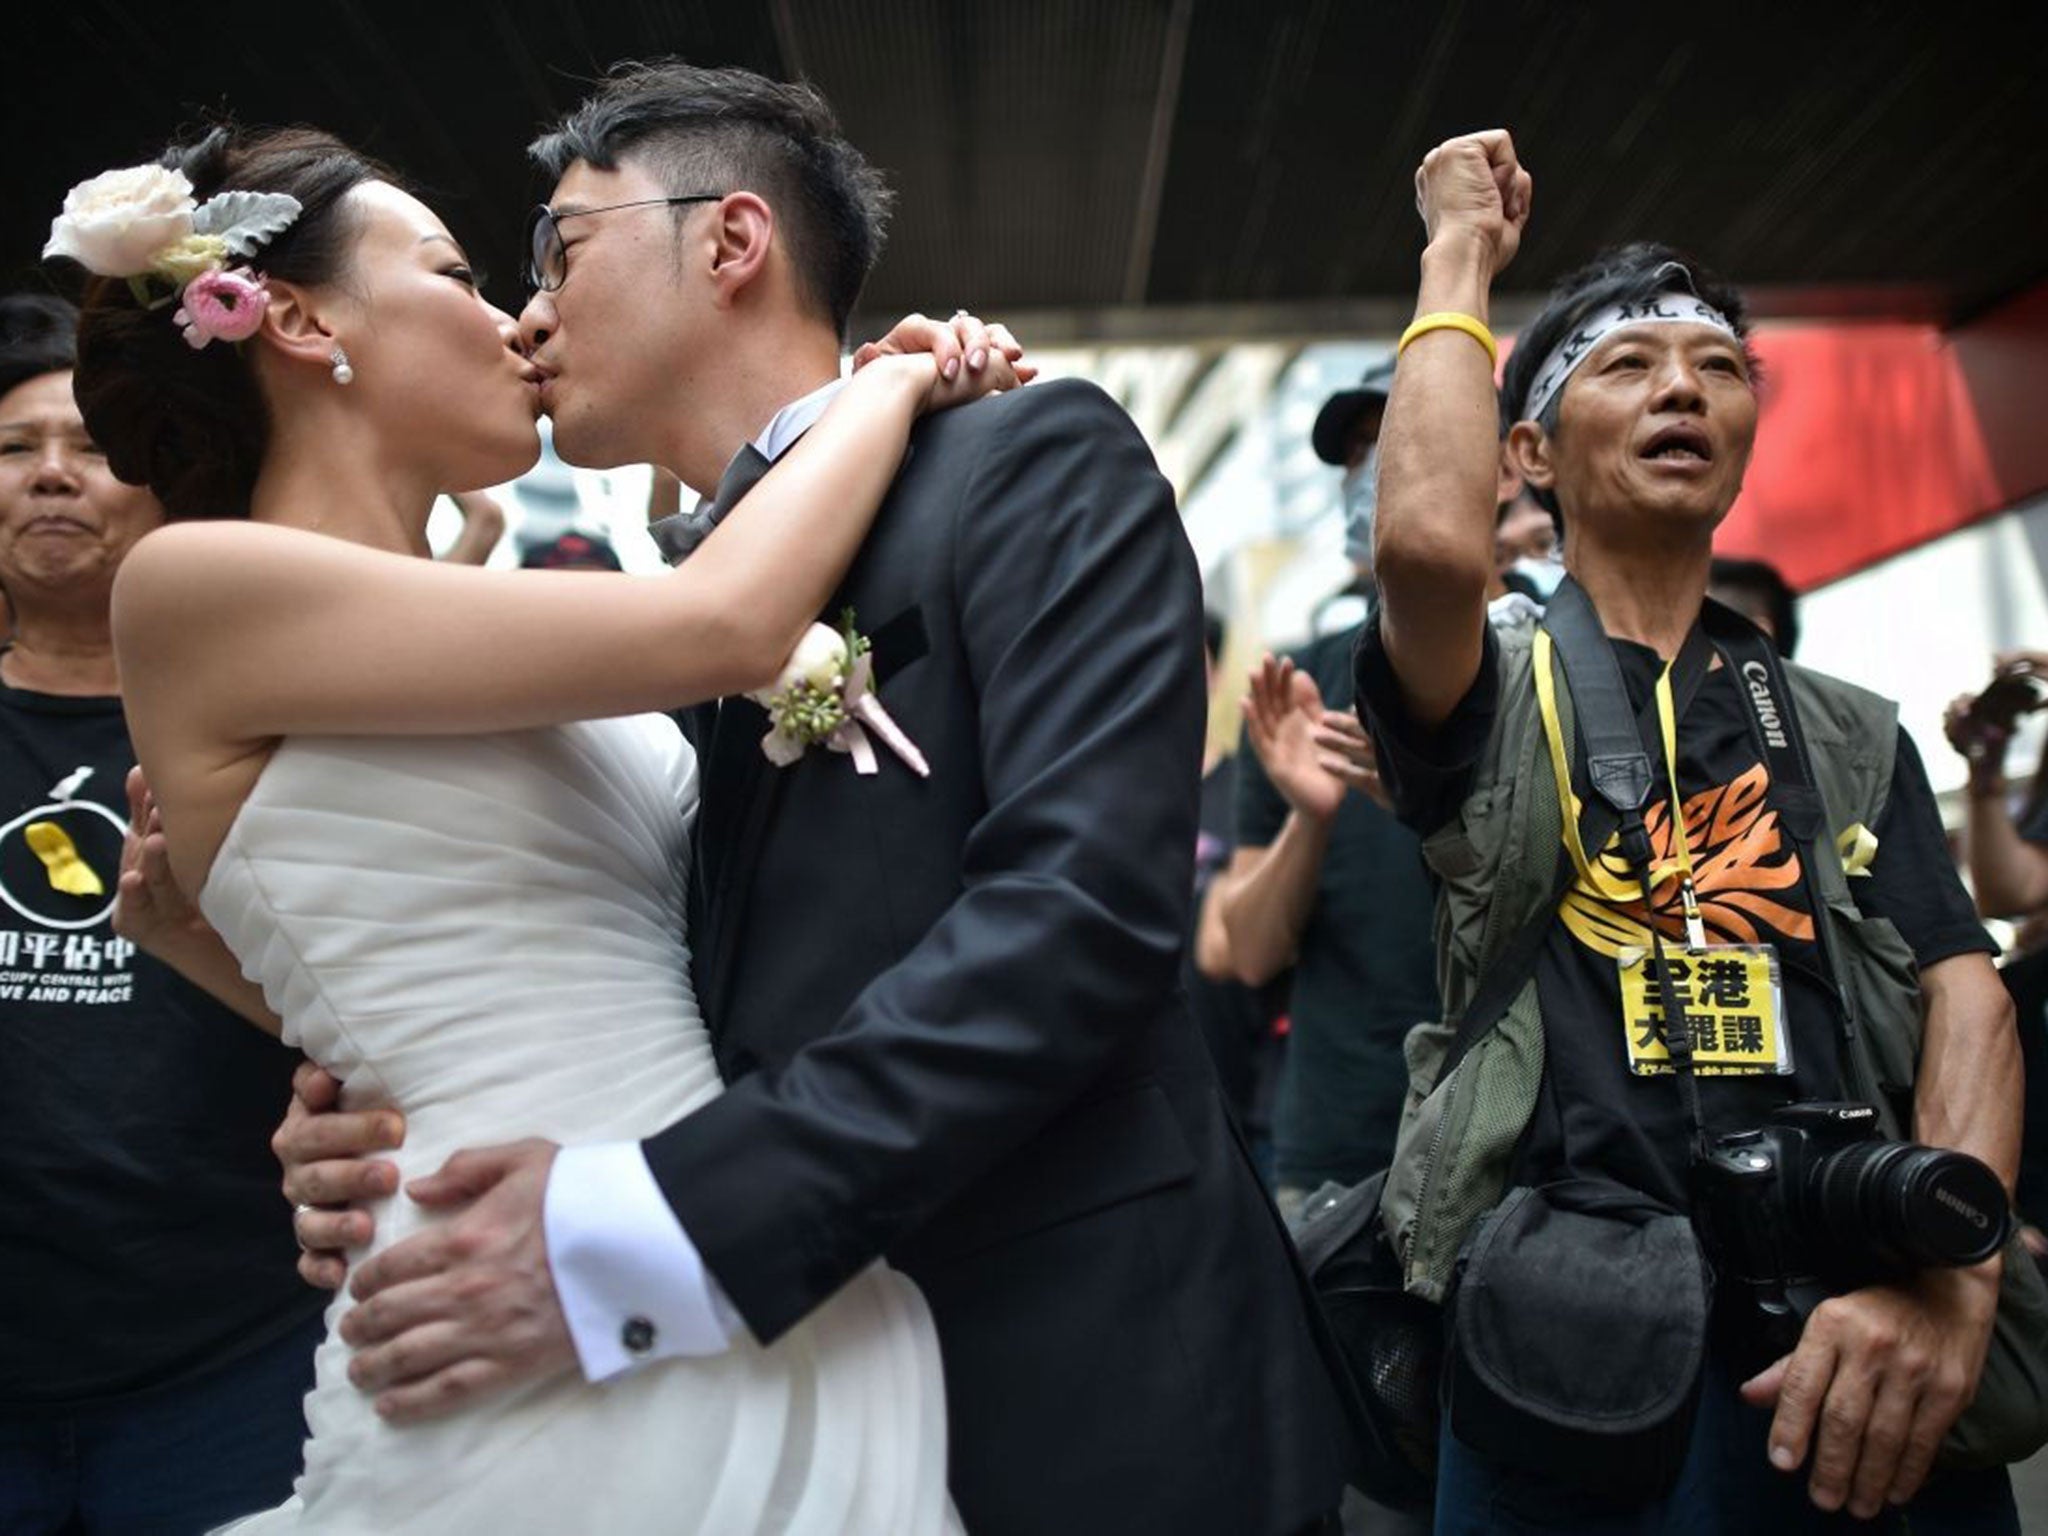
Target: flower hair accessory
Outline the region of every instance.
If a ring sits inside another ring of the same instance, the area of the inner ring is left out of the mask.
[[[200,273],[184,287],[181,306],[172,317],[182,328],[185,341],[195,349],[203,348],[210,340],[221,339],[236,342],[247,339],[260,326],[267,302],[267,288],[261,276],[244,270],[224,269]]]
[[[195,349],[215,339],[241,341],[254,334],[264,313],[267,292],[262,274],[231,260],[250,257],[298,219],[303,204],[288,194],[229,190],[196,205],[188,178],[180,171],[152,164],[105,172],[71,188],[42,253],[45,259],[66,257],[99,276],[125,279],[138,302],[151,310],[179,301],[173,318]],[[169,286],[171,293],[152,295],[152,279]]]
[[[768,710],[772,727],[762,742],[763,753],[775,766],[786,767],[798,761],[810,747],[821,744],[852,757],[856,771],[867,776],[879,771],[869,731],[920,777],[929,777],[929,763],[873,694],[871,643],[857,631],[854,611],[847,609],[839,631],[815,622],[799,641],[774,684],[748,696]]]

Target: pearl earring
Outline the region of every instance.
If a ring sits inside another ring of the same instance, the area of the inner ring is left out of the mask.
[[[354,376],[353,370],[343,349],[337,344],[333,349],[331,355],[331,374],[335,384],[345,386],[352,383]]]

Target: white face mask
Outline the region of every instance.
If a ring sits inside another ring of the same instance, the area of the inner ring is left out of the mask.
[[[1356,565],[1370,565],[1373,553],[1373,536],[1377,504],[1377,442],[1368,447],[1365,458],[1355,470],[1346,470],[1341,492],[1345,534],[1345,554]]]
[[[1523,577],[1534,587],[1538,600],[1547,603],[1556,592],[1565,574],[1565,568],[1561,558],[1555,554],[1545,557],[1520,557],[1508,568]]]

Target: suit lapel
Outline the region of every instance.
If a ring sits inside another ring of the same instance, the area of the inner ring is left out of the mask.
[[[724,1004],[732,992],[745,916],[760,861],[757,854],[789,776],[804,770],[803,762],[779,769],[768,762],[759,745],[769,726],[765,710],[748,699],[728,698],[701,711],[700,759],[703,764],[704,803],[700,814],[696,925],[694,929],[697,988],[710,1027],[721,1046],[728,1024]],[[879,677],[885,681],[898,668],[926,654],[929,642],[921,611],[915,604],[870,630]],[[854,604],[862,551],[854,570],[825,608],[821,621],[834,624],[844,608]],[[765,469],[766,461],[728,472],[735,501]],[[728,503],[727,485],[722,484],[715,502]],[[860,613],[864,626],[880,616]]]
[[[774,769],[759,748],[767,727],[766,713],[748,699],[729,698],[721,704],[711,740],[702,843],[706,928],[704,952],[699,957],[700,984],[707,1015],[719,1029],[736,957],[736,948],[758,861],[755,855],[789,769]]]

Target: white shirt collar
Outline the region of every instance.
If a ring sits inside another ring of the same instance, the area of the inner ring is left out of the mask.
[[[771,463],[782,455],[817,421],[836,394],[849,381],[844,377],[833,379],[784,406],[773,415],[751,446]],[[699,498],[697,509],[700,513],[712,504],[713,496],[707,495]]]
[[[753,442],[753,447],[771,462],[778,458],[817,421],[838,391],[848,382],[844,377],[833,379],[781,408]]]

